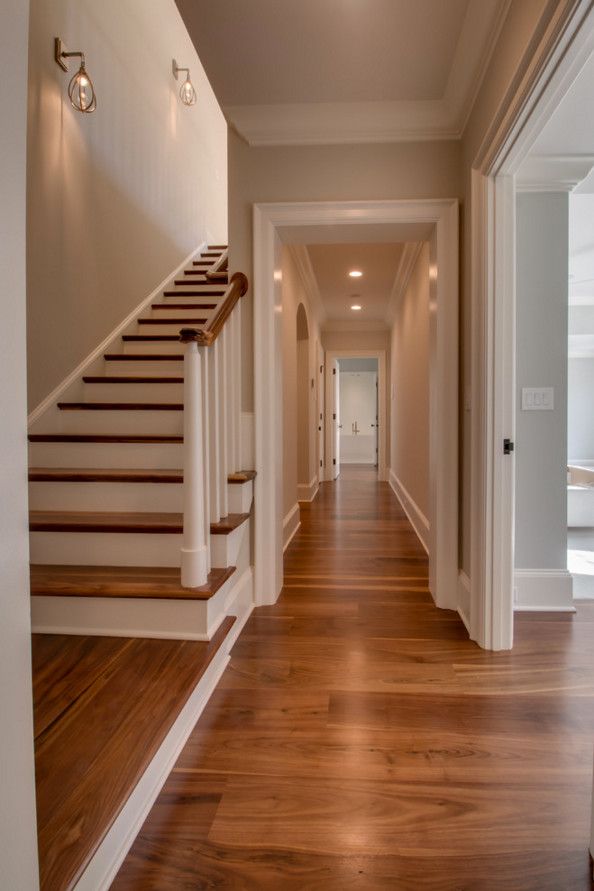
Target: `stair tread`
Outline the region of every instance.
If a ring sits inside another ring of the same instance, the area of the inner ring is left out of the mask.
[[[158,444],[171,443],[176,444],[183,443],[183,436],[174,434],[168,435],[145,435],[123,434],[64,434],[29,434],[28,438],[30,442],[65,442],[88,443],[130,443],[145,444],[160,443]]]
[[[137,403],[121,402],[57,402],[59,410],[74,411],[78,410],[89,411],[183,411],[183,403],[147,403],[143,402]]]
[[[229,474],[228,479],[229,484],[241,484],[255,479],[256,475],[257,475],[255,470],[243,470],[233,473]]]
[[[60,596],[192,600],[205,600],[211,598],[235,572],[235,567],[212,568],[205,585],[191,589],[181,587],[180,568],[156,567],[83,566],[48,565],[31,565],[31,594],[37,596]]]
[[[205,292],[195,288],[191,287],[191,283],[184,283],[185,284],[180,285],[180,289],[164,291],[164,297],[197,297],[201,296],[205,297],[222,296],[223,292],[217,292],[213,291],[209,292]],[[172,305],[165,305],[170,307]]]
[[[154,469],[84,468],[30,468],[29,473],[29,482],[122,482],[145,483],[183,483],[183,471],[179,469]]]
[[[181,534],[183,530],[183,514],[175,512],[167,513],[163,512],[55,511],[32,510],[29,515],[29,527],[31,532],[75,532],[79,533],[104,532],[161,534]],[[248,519],[250,514],[231,514],[210,526],[210,532],[214,535],[228,535]]]
[[[55,635],[33,635],[34,677],[61,675],[63,697],[50,704],[57,717],[36,739],[37,813],[39,834],[40,882],[42,891],[73,887],[139,781],[191,695],[222,646],[236,619],[229,615],[210,642],[88,637]],[[35,697],[35,711],[44,710],[44,698]],[[98,647],[105,662],[92,655]],[[43,658],[48,649],[56,658]]]
[[[122,354],[113,353],[109,354],[104,354],[104,359],[109,362],[110,361],[174,361],[183,362],[184,358],[183,353],[171,354],[164,354],[150,353],[142,354],[138,353],[132,354]]]
[[[179,342],[179,335],[162,335],[123,335],[121,339],[125,342]]]
[[[114,376],[102,375],[104,376],[83,376],[83,382],[93,384],[160,384],[183,384],[184,378],[180,376],[161,377],[157,376],[128,376],[124,375]]]
[[[155,319],[151,318],[147,319],[138,319],[138,325],[145,325],[153,326],[160,325],[184,325],[188,324],[195,325],[201,325],[206,323],[207,319],[203,317],[201,318],[174,318],[166,317]]]
[[[159,303],[157,304],[152,304],[151,308],[156,311],[167,310],[167,311],[174,310],[211,310],[216,308],[217,304],[213,303],[207,304],[191,304]],[[195,296],[194,294],[189,296]]]

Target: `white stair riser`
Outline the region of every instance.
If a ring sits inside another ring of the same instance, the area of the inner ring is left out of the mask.
[[[184,346],[181,342],[177,341],[122,341],[123,352],[127,355],[133,355],[149,353],[156,354],[183,354]],[[173,332],[169,331],[164,334],[173,335],[179,332]],[[142,332],[142,336],[150,336],[148,333]],[[151,332],[155,334],[158,332]]]
[[[179,323],[173,324],[166,323],[166,322],[161,314],[157,320],[161,324],[139,325],[134,333],[142,336],[151,335],[178,335],[182,328],[194,328],[199,329],[204,327],[205,323],[196,321],[180,324]],[[187,315],[195,319],[200,318],[208,318],[211,312],[202,314],[198,311],[193,311]],[[182,311],[178,311],[178,316],[182,314]]]
[[[180,565],[181,534],[120,533],[102,532],[31,532],[30,537],[30,558],[32,563],[59,565],[101,565],[124,566],[161,566],[176,567]]]
[[[177,469],[183,466],[183,443],[149,444],[119,443],[40,443],[30,443],[30,467],[92,468],[116,468]]]
[[[253,497],[253,482],[251,480],[241,484],[232,484],[228,485],[229,513],[248,513],[251,509]]]
[[[128,375],[179,376],[183,376],[183,361],[119,361],[104,362],[104,373],[109,376],[118,375]],[[170,355],[172,352],[165,348],[166,344],[160,352],[165,355]],[[122,351],[118,349],[118,353]]]
[[[248,529],[250,524],[248,520],[239,527],[227,535],[210,535],[211,559],[212,566],[220,567],[237,566],[239,558],[245,539],[249,537]]]
[[[176,402],[183,403],[183,384],[145,384],[123,383],[101,383],[99,384],[85,384],[83,399],[89,402]]]
[[[115,411],[107,410],[69,410],[60,412],[60,430],[55,432],[70,434],[90,434],[105,435],[110,434],[123,435],[127,434],[146,435],[181,435],[183,431],[183,411],[119,410]]]
[[[33,482],[29,484],[29,505],[32,510],[151,512],[183,512],[183,484],[154,483],[102,482],[51,482]]]

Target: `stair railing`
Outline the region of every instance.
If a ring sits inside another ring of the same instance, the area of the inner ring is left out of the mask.
[[[232,275],[220,306],[206,329],[183,328],[180,332],[180,341],[185,344],[184,357],[183,539],[181,554],[181,582],[183,587],[196,588],[206,584],[210,567],[210,524],[218,522],[228,514],[227,479],[229,474],[240,470],[241,450],[241,333],[240,298],[249,290],[247,277],[239,272]]]

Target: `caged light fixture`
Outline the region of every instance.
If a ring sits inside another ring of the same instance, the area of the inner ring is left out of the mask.
[[[67,58],[76,57],[80,58],[81,62],[79,69],[70,82],[68,89],[68,95],[73,108],[82,113],[91,113],[95,111],[97,105],[94,87],[85,67],[85,55],[81,52],[67,52],[60,38],[55,38],[55,60],[65,72],[69,72]]]
[[[178,80],[180,72],[185,72],[187,76],[179,91],[180,98],[183,103],[188,106],[191,106],[195,104],[197,100],[197,95],[195,89],[190,80],[190,72],[189,68],[183,68],[179,67],[175,59],[173,59],[172,66],[173,74],[176,80]]]

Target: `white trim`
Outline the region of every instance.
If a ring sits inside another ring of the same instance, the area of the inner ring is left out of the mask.
[[[254,413],[241,411],[241,439],[240,470],[253,470],[255,466],[254,447]]]
[[[316,474],[308,484],[297,484],[298,502],[312,502],[318,494],[319,488],[319,482],[318,477]]]
[[[297,501],[294,506],[288,511],[283,520],[283,553],[285,552],[299,528],[301,524],[300,521],[300,509],[299,504]]]
[[[471,636],[471,629],[470,618],[464,605],[466,603],[470,604],[471,592],[470,578],[464,571],[460,571],[458,578],[458,606],[457,611],[470,636]]]
[[[429,556],[429,543],[430,525],[428,519],[416,503],[406,488],[396,475],[392,469],[389,470],[389,484],[402,507],[418,538],[425,551]]]
[[[209,700],[229,662],[229,652],[252,611],[254,603],[250,603],[236,621],[207,670],[195,688],[158,750],[101,843],[76,885],[76,891],[107,891],[114,879],[188,738]]]
[[[514,596],[514,611],[539,611],[576,612],[573,603],[573,579],[568,570],[542,569],[516,569],[514,576],[515,587]]]
[[[380,433],[378,437],[378,477],[379,481],[385,481],[387,477],[388,436],[387,421],[387,397],[388,393],[387,378],[387,362],[385,350],[326,350],[325,367],[330,370],[334,361],[342,357],[349,358],[375,358],[378,362],[378,421]],[[327,463],[326,474],[326,481],[335,479],[333,472],[335,466],[332,462],[335,446],[333,430],[333,420],[327,410],[325,420],[325,451],[329,459]],[[326,404],[331,406],[333,397],[332,388],[332,375],[326,374]]]
[[[542,156],[530,155],[522,164],[516,178],[516,189],[520,192],[572,192],[574,188],[588,176],[594,165],[594,155],[552,155]]]
[[[432,375],[430,453],[434,471],[431,476],[431,525],[430,564],[433,568],[432,592],[439,607],[456,609],[458,569],[458,329],[459,311],[458,264],[459,208],[457,199],[404,200],[255,204],[253,210],[254,280],[253,291],[257,296],[254,305],[254,372],[256,431],[256,468],[258,475],[255,516],[255,587],[258,603],[274,603],[282,586],[282,400],[281,396],[282,378],[281,325],[282,299],[279,277],[281,246],[279,231],[285,227],[330,226],[371,224],[422,223],[433,225],[434,256],[432,261],[431,296],[434,309],[431,335],[435,362]]]
[[[406,242],[404,247],[398,267],[389,299],[385,317],[386,321],[390,326],[393,323],[395,314],[399,304],[405,294],[423,245],[423,242]]]
[[[510,5],[511,0],[471,0],[463,20],[443,97],[421,100],[258,104],[225,106],[224,111],[231,126],[252,146],[285,145],[312,145],[392,142],[460,139],[480,89]]]
[[[61,383],[32,410],[28,417],[28,426],[36,422],[47,410],[51,409],[69,387],[79,382],[80,378],[94,362],[101,358],[104,353],[109,351],[110,345],[123,334],[128,326],[135,322],[137,318],[171,283],[176,276],[188,266],[192,259],[200,254],[207,246],[205,241],[198,248],[194,250],[147,296],[116,327]]]
[[[307,245],[301,244],[289,244],[287,246],[290,255],[294,261],[298,271],[304,288],[308,297],[311,310],[320,328],[321,328],[326,319],[327,314],[320,294],[318,284],[311,260]]]

